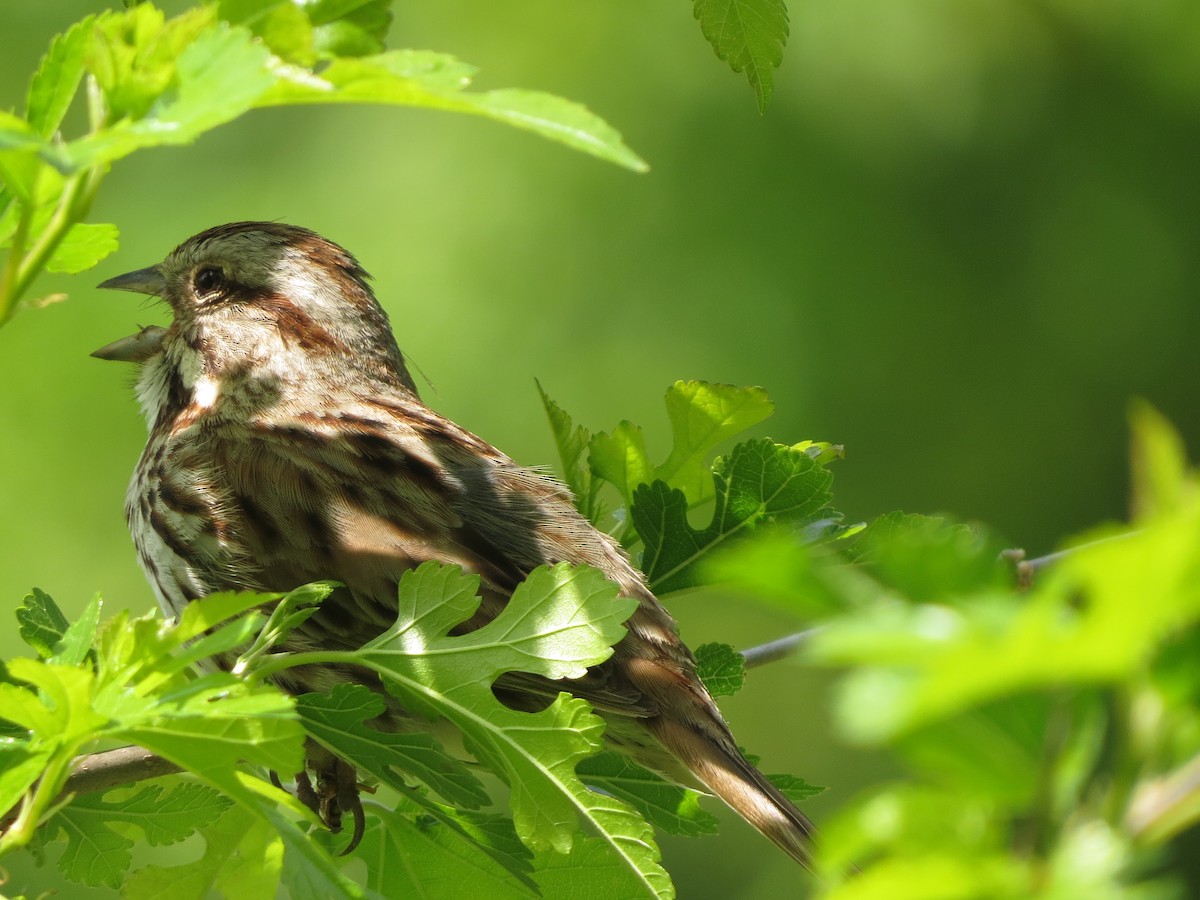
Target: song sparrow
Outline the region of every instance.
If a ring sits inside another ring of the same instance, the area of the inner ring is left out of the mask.
[[[127,494],[126,513],[141,564],[168,615],[210,592],[232,589],[284,591],[313,580],[333,579],[344,584],[289,640],[286,650],[356,649],[395,621],[398,580],[405,571],[429,559],[456,565],[481,577],[483,604],[470,626],[495,616],[517,584],[536,566],[563,561],[597,567],[639,604],[611,658],[580,679],[564,683],[510,675],[500,687],[507,703],[542,705],[563,687],[588,700],[607,719],[612,738],[640,762],[680,781],[693,776],[800,863],[807,864],[812,825],[742,754],[712,699],[696,676],[694,657],[678,636],[676,627],[617,544],[578,515],[564,486],[515,462],[421,403],[385,316],[367,283],[368,275],[349,252],[308,230],[272,223],[243,222],[216,227],[187,240],[158,265],[110,279],[99,286],[161,296],[174,314],[170,328],[149,328],[97,351],[96,356],[141,363],[137,393],[151,432]],[[280,685],[291,692],[323,691],[362,675],[344,668],[312,667],[280,675]]]

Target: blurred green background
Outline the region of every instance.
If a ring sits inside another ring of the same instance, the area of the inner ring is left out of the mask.
[[[71,301],[20,315],[0,335],[0,594],[11,607],[35,584],[73,611],[98,590],[115,606],[146,610],[154,602],[136,566],[121,514],[123,492],[145,435],[123,369],[88,358],[90,350],[165,315],[134,296],[95,292],[98,280],[157,261],[185,237],[216,223],[261,217],[306,225],[349,247],[373,274],[402,346],[431,381],[426,400],[527,464],[555,461],[533,379],[593,431],[627,418],[646,425],[653,445],[666,453],[662,390],[678,377],[764,385],[779,406],[765,433],[787,442],[814,437],[847,445],[835,486],[839,506],[854,520],[899,508],[985,521],[1036,555],[1083,527],[1123,515],[1127,484],[1125,409],[1130,396],[1148,397],[1199,447],[1200,261],[1200,5],[1191,0],[805,0],[791,3],[792,35],[770,110],[760,118],[748,86],[713,57],[684,3],[515,1],[502,9],[448,1],[397,5],[391,45],[449,51],[482,68],[477,87],[538,87],[584,103],[613,123],[654,168],[640,177],[493,122],[394,108],[257,111],[186,148],[147,151],[115,165],[91,217],[119,225],[123,247],[91,274],[43,279],[38,293],[67,292]],[[810,806],[819,819],[888,766],[827,732],[830,682],[786,663],[760,670],[726,708],[740,739],[772,771],[792,771],[834,788]],[[750,830],[728,821],[721,840],[664,842],[683,897],[788,897],[792,867]],[[0,108],[20,109],[27,80],[52,33],[105,3],[5,4],[0,42]],[[706,594],[672,603],[689,642],[757,643],[795,627],[779,615]],[[0,636],[0,656],[19,652],[11,620]]]

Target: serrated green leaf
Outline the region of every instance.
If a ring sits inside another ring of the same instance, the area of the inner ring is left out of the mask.
[[[92,701],[97,680],[91,670],[16,657],[7,664],[12,677],[29,683],[38,689],[39,696],[7,684],[0,684],[0,709],[5,717],[60,745],[70,747],[102,727],[107,719],[94,710]]]
[[[122,896],[130,900],[161,900],[166,897],[182,900],[207,898],[214,887],[221,895],[242,900],[271,900],[277,895],[283,860],[283,842],[269,825],[245,809],[235,807],[199,830],[205,840],[205,850],[201,858],[193,862],[171,867],[147,866],[133,872],[122,887]]]
[[[630,516],[646,548],[641,566],[655,592],[666,593],[696,584],[698,563],[716,548],[760,526],[775,523],[803,524],[827,515],[832,475],[805,452],[760,438],[737,445],[729,456],[714,463],[715,507],[711,523],[701,531],[692,528],[687,519],[688,505],[685,495],[660,481],[636,488]]]
[[[269,50],[246,29],[219,22],[210,25],[190,18],[187,29],[177,28],[169,42],[164,36],[158,44],[172,47],[184,43],[176,58],[162,59],[156,54],[146,68],[132,70],[143,77],[134,81],[135,93],[123,102],[129,109],[129,116],[104,129],[68,143],[64,149],[67,164],[75,168],[92,167],[118,159],[142,147],[190,143],[201,134],[240,115],[254,106],[274,81]],[[198,23],[205,26],[192,35]]]
[[[813,785],[801,777],[789,774],[770,774],[765,777],[790,800],[797,805],[808,799],[824,792],[826,788],[822,786]]]
[[[632,507],[635,489],[658,480],[682,492],[690,509],[708,502],[715,496],[713,478],[706,459],[723,442],[762,421],[772,413],[773,405],[761,388],[735,386],[694,381],[678,381],[668,389],[665,399],[672,435],[672,450],[662,465],[655,466],[650,462],[641,428],[623,420],[610,432],[599,432],[589,440],[589,466],[595,477],[610,482],[622,496],[627,509]],[[627,544],[632,535],[626,534],[622,541]]]
[[[384,713],[385,705],[381,697],[362,685],[342,684],[328,694],[306,694],[297,698],[297,710],[306,731],[360,771],[369,773],[398,790],[406,790],[407,786],[397,770],[418,779],[451,803],[467,809],[479,808],[489,802],[489,797],[481,782],[470,773],[463,764],[449,755],[431,735],[419,732],[409,733],[381,732],[364,724]]]
[[[67,631],[69,624],[60,609],[50,596],[37,588],[33,588],[16,612],[19,633],[23,641],[37,652],[43,659],[53,655],[57,646]]]
[[[95,597],[84,609],[79,618],[68,627],[62,638],[55,646],[54,661],[67,666],[79,665],[90,656],[94,657],[93,645],[97,630],[102,603],[99,597]]]
[[[194,784],[181,784],[165,795],[159,786],[144,787],[131,797],[120,801],[111,801],[97,794],[81,796],[56,814],[46,826],[48,834],[53,835],[60,829],[67,834],[67,846],[59,861],[59,868],[70,881],[119,888],[130,865],[133,841],[113,830],[112,822],[139,827],[150,846],[157,846],[175,843],[191,835],[196,829],[212,822],[230,807],[231,801],[209,788]]]
[[[175,627],[171,630],[169,642],[170,646],[177,647],[230,619],[252,609],[280,601],[284,595],[279,593],[232,592],[214,593],[188,604],[183,610]]]
[[[601,432],[592,436],[589,442],[589,466],[596,477],[604,479],[615,486],[628,507],[632,502],[633,492],[638,485],[650,483],[653,479],[654,468],[648,459],[642,428],[627,421],[622,421],[610,432]]]
[[[215,15],[211,7],[194,8],[168,20],[163,12],[151,4],[138,4],[122,13],[111,12],[98,16],[86,54],[87,68],[104,93],[110,116],[115,119],[139,119],[144,117],[159,100],[177,81],[176,62],[196,38],[214,25]]]
[[[492,691],[492,683],[502,673],[518,671],[553,679],[578,677],[611,654],[611,646],[625,633],[622,624],[637,602],[617,597],[617,589],[598,570],[560,565],[536,569],[514,592],[504,609],[488,624],[459,636],[445,634],[476,609],[478,579],[428,562],[402,576],[397,624],[354,655],[357,661],[371,666],[406,707],[438,713],[461,729],[467,749],[508,783],[514,823],[523,841],[532,848],[567,852],[577,839],[580,819],[600,838],[600,848],[639,885],[637,895],[661,896],[671,891],[669,878],[660,866],[650,827],[629,808],[615,799],[588,790],[574,772],[577,761],[599,749],[603,726],[586,702],[561,693],[540,713],[519,712],[502,705]]]
[[[580,777],[589,785],[614,795],[633,806],[651,824],[667,833],[694,837],[718,832],[717,818],[701,808],[699,792],[668,782],[661,776],[638,765],[627,757],[612,751],[605,751],[582,761],[577,767]]]
[[[48,745],[33,747],[28,740],[0,740],[0,807],[6,811],[13,810],[21,799],[35,784],[42,775],[51,756],[54,748]],[[0,693],[0,704],[4,703],[6,698]],[[11,685],[0,685],[0,689]]]
[[[764,112],[772,94],[774,69],[780,65],[789,30],[787,9],[783,0],[693,0],[694,15],[699,21],[702,32],[720,59],[726,62],[735,73],[744,72],[756,94],[760,113]]]
[[[746,665],[745,658],[730,645],[721,643],[707,643],[697,647],[694,652],[697,663],[697,673],[712,697],[730,696],[741,690],[745,680]]]
[[[372,821],[364,836],[358,855],[366,860],[368,872],[367,887],[383,897],[401,897],[416,896],[449,900],[465,897],[525,898],[538,896],[532,886],[513,878],[511,871],[500,864],[478,844],[462,840],[461,834],[430,818],[396,812],[371,804]]]
[[[65,878],[73,882],[116,889],[120,887],[132,862],[131,849],[135,846],[132,840],[106,827],[95,828],[95,822],[79,823],[71,813],[71,807],[67,807],[47,825],[49,837],[57,835],[60,831],[66,835],[66,845],[58,861],[58,868]]]
[[[43,57],[31,82],[26,102],[26,117],[34,130],[44,138],[50,138],[58,129],[77,91],[83,75],[85,53],[94,25],[94,17],[88,16],[73,24],[66,32],[55,36],[48,51]]]
[[[665,400],[672,433],[672,449],[666,461],[655,469],[653,477],[683,491],[692,507],[713,498],[713,479],[707,460],[720,444],[770,417],[775,410],[764,389],[757,387],[743,387],[694,381],[678,381],[668,389]]]
[[[118,248],[118,231],[115,225],[78,223],[71,227],[46,263],[46,271],[73,274],[91,268]]]
[[[840,721],[854,738],[871,742],[893,738],[1013,693],[1072,684],[1105,684],[1127,679],[1144,664],[1155,645],[1176,629],[1200,620],[1200,550],[1193,535],[1200,533],[1200,503],[1192,496],[1173,513],[1147,524],[1141,532],[1076,548],[1043,576],[1018,605],[1010,593],[995,587],[954,603],[885,604],[830,623],[813,637],[809,650],[815,660],[858,666],[844,684]],[[871,717],[854,713],[867,708],[876,711]]]
[[[579,835],[567,853],[555,853],[544,851],[536,855],[534,877],[544,898],[564,897],[573,900],[610,900],[614,898],[632,898],[646,895],[646,885],[638,880],[631,871],[616,862],[601,839]],[[656,896],[664,898],[674,897],[674,887],[668,881]]]
[[[582,106],[548,94],[513,89],[476,93],[465,91],[474,70],[450,56],[422,51],[393,51],[355,59],[335,58],[319,74],[296,68],[278,67],[276,84],[255,105],[268,106],[301,103],[382,103],[454,110],[500,120],[634,170],[643,172],[648,166],[627,147],[613,128]]]
[[[601,481],[594,477],[587,461],[586,454],[591,435],[583,426],[576,426],[569,414],[554,402],[538,382],[537,387],[550,423],[559,455],[565,482],[572,492],[577,510],[595,525],[599,525],[603,512],[598,497]]]

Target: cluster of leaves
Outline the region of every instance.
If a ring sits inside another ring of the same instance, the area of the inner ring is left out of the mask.
[[[177,624],[122,613],[101,624],[98,600],[71,626],[46,594],[33,593],[18,614],[21,634],[40,657],[12,659],[0,684],[0,808],[15,812],[0,841],[0,853],[67,840],[57,864],[69,879],[117,888],[132,897],[153,896],[165,884],[195,886],[195,895],[233,883],[222,872],[237,862],[236,896],[273,896],[281,882],[296,897],[425,895],[566,896],[585,884],[596,895],[670,897],[674,886],[659,860],[653,829],[693,836],[715,832],[717,820],[700,808],[697,796],[603,747],[604,725],[585,701],[563,693],[539,713],[516,711],[497,701],[491,685],[504,672],[523,671],[556,680],[577,677],[609,656],[634,605],[596,570],[560,565],[534,570],[495,621],[466,635],[452,633],[479,605],[477,577],[430,563],[406,574],[400,585],[396,624],[357,652],[283,653],[275,647],[331,589],[319,584],[281,595],[221,594],[191,604]],[[617,521],[657,522],[652,534],[623,526],[626,542],[666,561],[661,580],[692,585],[712,552],[771,522],[838,535],[827,507],[831,448],[748,440],[711,466],[703,460],[719,443],[769,415],[770,405],[760,390],[681,382],[667,392],[675,443],[664,465],[649,467],[637,429],[624,423],[612,433],[587,437],[546,397],[559,442],[593,444],[591,477],[602,481],[615,448],[644,468],[625,471],[620,487],[633,498],[632,514]],[[322,743],[382,789],[367,805],[369,822],[358,857],[366,861],[365,884],[349,880],[333,852],[336,843],[297,802],[261,776],[299,771],[304,734]],[[194,779],[165,792],[158,785],[81,798],[61,795],[76,756],[110,743],[137,743],[181,768]],[[293,666],[348,665],[373,670],[419,728],[397,733],[372,727],[387,708],[384,697],[356,684],[290,699],[269,685],[269,677]],[[153,845],[175,842],[199,830],[208,847],[202,859],[174,868],[131,868],[129,825]],[[700,647],[701,674],[718,697],[742,687],[744,660],[725,644]],[[444,749],[425,723],[454,726],[470,764]],[[195,673],[193,665],[217,654],[238,655],[230,672]],[[779,786],[798,800],[815,792],[799,778],[780,777]],[[686,511],[713,507],[712,523],[698,531],[687,522]],[[494,778],[505,785],[507,815],[496,809]]]
[[[834,701],[840,731],[850,741],[889,749],[908,771],[902,780],[874,786],[824,826],[822,862],[826,878],[821,896],[835,900],[915,898],[1179,897],[1180,887],[1166,860],[1170,840],[1200,819],[1196,774],[1200,759],[1200,672],[1194,664],[1200,645],[1200,481],[1187,468],[1176,436],[1157,414],[1138,406],[1134,415],[1135,529],[1101,528],[1032,573],[1032,583],[1022,589],[999,542],[980,529],[922,516],[887,515],[838,548],[818,547],[783,532],[733,551],[714,561],[707,574],[821,624],[803,650],[806,663],[845,672]]]
[[[9,317],[41,271],[79,273],[117,249],[117,227],[84,221],[110,164],[142,148],[183,144],[255,108],[295,104],[370,103],[445,109],[499,120],[640,172],[647,167],[608,124],[582,106],[542,92],[508,89],[476,93],[468,90],[475,69],[448,55],[426,51],[384,50],[391,0],[221,0],[169,18],[149,2],[88,17],[54,38],[31,81],[24,117],[0,110],[0,248],[8,251],[0,277],[0,325]],[[81,86],[86,86],[86,123],[80,135],[68,140],[61,132],[70,124]]]
[[[37,276],[44,271],[74,273],[89,269],[117,248],[118,231],[114,225],[84,222],[111,163],[147,147],[185,144],[255,108],[296,104],[369,103],[434,108],[493,118],[639,172],[647,167],[612,127],[580,105],[546,93],[515,89],[469,92],[475,69],[444,53],[383,49],[391,19],[390,0],[222,0],[170,17],[147,1],[85,18],[54,38],[31,81],[23,116],[0,110],[0,249],[8,251],[0,273],[0,326],[11,316]],[[788,30],[783,0],[696,0],[695,13],[717,54],[739,72],[745,71],[764,110]],[[73,106],[86,104],[86,122],[77,138],[64,137]]]

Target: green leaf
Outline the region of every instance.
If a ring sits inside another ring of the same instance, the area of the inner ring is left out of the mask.
[[[587,668],[605,660],[625,632],[621,624],[636,607],[636,601],[618,597],[616,588],[598,570],[560,565],[535,569],[492,621],[474,631],[452,636],[445,634],[472,614],[479,602],[477,577],[428,563],[402,576],[397,624],[354,655],[357,661],[373,667],[406,708],[438,713],[461,729],[467,749],[502,778],[511,788],[510,803],[517,832],[530,848],[565,853],[577,842],[580,819],[594,835],[613,865],[624,869],[638,886],[637,895],[661,896],[671,891],[669,878],[660,866],[650,827],[628,807],[613,798],[590,791],[578,778],[574,765],[599,748],[603,725],[584,701],[561,693],[540,713],[518,712],[499,703],[491,684],[504,672],[523,672],[551,679],[582,677]]]
[[[1131,443],[1132,504],[1134,518],[1146,518],[1158,513],[1170,512],[1172,507],[1178,503],[1188,479],[1187,460],[1182,440],[1171,424],[1156,410],[1145,402],[1135,402],[1130,407]]]
[[[253,34],[264,42],[276,56],[287,62],[307,66],[312,64],[316,58],[314,47],[314,29],[310,19],[313,4],[301,6],[289,0],[220,0],[217,7],[220,18],[233,25],[239,25],[249,28]]]
[[[17,609],[18,631],[23,641],[44,658],[51,657],[68,629],[68,622],[58,606],[49,595],[35,587],[24,599],[22,606]]]
[[[714,553],[701,564],[699,575],[702,582],[736,589],[792,615],[806,618],[825,617],[836,611],[841,611],[859,596],[845,582],[866,584],[861,592],[870,597],[879,589],[877,583],[847,566],[841,558],[829,553],[824,544],[815,544],[807,528],[800,531],[780,528],[757,531],[751,540],[742,541]],[[840,532],[832,529],[819,535],[836,541]]]
[[[97,630],[102,603],[99,597],[95,597],[83,611],[78,619],[68,627],[62,638],[55,647],[54,661],[69,666],[81,664],[90,657],[94,659],[93,645]]]
[[[382,52],[385,46],[384,41],[391,23],[390,0],[318,0],[306,7],[314,27],[314,48],[324,56],[362,56]]]
[[[361,771],[370,773],[382,782],[402,791],[409,789],[397,770],[418,779],[453,804],[470,810],[489,803],[489,797],[481,782],[459,761],[448,755],[431,735],[419,732],[407,733],[381,732],[364,724],[385,712],[384,699],[362,685],[342,684],[328,694],[306,694],[297,698],[297,710],[307,732]]]
[[[717,818],[700,807],[700,792],[673,784],[657,774],[638,765],[624,755],[611,751],[605,751],[582,761],[577,768],[579,775],[588,785],[614,795],[633,806],[648,822],[667,833],[694,837],[718,832]]]
[[[714,497],[714,484],[707,460],[719,445],[769,417],[774,408],[764,389],[693,381],[678,381],[668,389],[665,399],[672,435],[672,448],[666,460],[659,467],[650,464],[641,428],[623,420],[611,433],[599,433],[590,440],[590,465],[595,474],[616,486],[628,507],[632,505],[634,490],[640,485],[659,480],[683,492],[690,508],[709,501]]]
[[[114,224],[90,224],[78,223],[71,227],[46,263],[46,271],[74,274],[91,268],[118,248],[118,230]]]
[[[614,859],[601,839],[579,835],[567,853],[555,853],[544,851],[536,855],[534,876],[543,897],[576,900],[607,900],[647,896],[647,887],[627,868],[622,866]],[[673,888],[669,882],[658,888],[662,893],[649,895],[665,898],[675,897]]]
[[[697,673],[712,697],[730,696],[741,690],[745,680],[746,667],[745,658],[731,646],[723,643],[706,643],[696,648],[694,652],[697,663]]]
[[[157,786],[144,787],[127,799],[114,802],[96,794],[79,797],[59,812],[46,826],[47,834],[53,835],[60,829],[67,834],[67,846],[59,861],[59,868],[70,881],[119,888],[131,863],[130,851],[135,842],[111,829],[112,822],[138,827],[151,847],[172,844],[189,837],[196,829],[212,822],[230,807],[231,801],[209,788],[196,784],[181,784],[166,794]]]
[[[711,523],[702,530],[693,529],[687,519],[688,504],[684,494],[659,481],[636,488],[631,513],[633,523],[646,547],[641,566],[655,591],[662,594],[696,584],[698,563],[716,548],[762,525],[775,523],[804,524],[827,514],[832,475],[805,451],[760,439],[737,445],[729,456],[714,463],[715,507]]]
[[[279,644],[297,627],[317,612],[319,606],[338,586],[337,582],[326,581],[307,584],[290,591],[275,603],[266,622],[254,637],[250,646],[242,652],[232,670],[236,674],[252,670],[257,661]]]
[[[21,799],[41,777],[54,750],[52,745],[31,746],[32,742],[26,740],[6,739],[0,741],[0,807],[7,811],[14,809]],[[0,685],[0,703],[6,702],[2,691],[11,685]]]
[[[478,844],[462,840],[459,834],[442,823],[426,817],[396,812],[371,804],[372,821],[365,834],[358,855],[366,860],[368,871],[367,887],[383,897],[405,897],[414,896],[452,900],[465,897],[523,898],[538,896],[533,887],[513,878],[509,869],[501,865]]]
[[[69,747],[85,739],[106,724],[106,717],[94,709],[93,700],[96,678],[88,669],[23,658],[12,659],[8,664],[9,674],[14,678],[29,683],[38,689],[38,694],[7,684],[0,684],[0,709],[4,717],[29,729],[39,737],[60,746]]]
[[[55,36],[49,49],[40,62],[31,82],[26,102],[26,118],[34,130],[43,138],[51,138],[58,129],[76,93],[84,73],[85,54],[95,23],[94,17],[88,16],[74,24],[65,32]]]
[[[538,381],[537,386],[550,423],[559,455],[565,482],[572,492],[577,510],[595,525],[599,526],[604,513],[598,499],[601,481],[594,477],[586,459],[586,453],[591,436],[583,426],[575,426],[571,417],[553,401]]]
[[[715,384],[696,381],[678,381],[668,389],[665,400],[672,431],[672,449],[666,461],[654,471],[654,477],[684,492],[692,507],[712,499],[714,490],[712,474],[708,465],[708,458],[722,443],[770,417],[775,407],[762,388]]]
[[[857,666],[844,685],[840,719],[849,734],[862,741],[887,740],[1014,693],[1061,686],[1116,683],[1138,672],[1162,639],[1200,620],[1200,549],[1194,536],[1200,532],[1200,498],[1186,491],[1173,512],[1146,523],[1141,531],[1074,548],[1017,603],[1009,590],[983,588],[967,599],[955,598],[955,604],[890,602],[829,623],[811,640],[810,654],[821,662]],[[936,531],[931,556],[945,550]],[[855,711],[874,710],[869,717]],[[919,556],[919,545],[909,550]]]
[[[633,492],[639,485],[648,484],[654,480],[654,468],[649,460],[642,428],[622,420],[611,433],[601,432],[593,435],[589,442],[589,465],[595,476],[611,483],[618,489],[628,509],[632,504]]]
[[[771,774],[766,776],[770,782],[795,804],[799,804],[806,800],[824,792],[826,788],[822,786],[813,785],[801,777],[789,774]]]
[[[947,600],[988,589],[1005,589],[1012,584],[1011,566],[1002,559],[1003,544],[982,528],[957,523],[945,518],[892,512],[879,517],[860,533],[847,556],[879,581],[914,601],[934,601]]]
[[[625,146],[616,130],[584,107],[548,94],[513,89],[476,93],[465,91],[475,70],[450,56],[426,51],[393,51],[356,59],[335,58],[319,74],[293,67],[276,67],[277,84],[257,101],[258,106],[267,106],[300,103],[382,103],[444,109],[484,116],[511,124],[636,171],[646,171],[646,164]]]
[[[207,897],[213,888],[225,897],[236,897],[240,900],[270,900],[277,896],[283,860],[283,843],[270,825],[243,808],[235,807],[209,824],[198,829],[206,842],[203,856],[193,862],[171,867],[147,866],[132,873],[123,885],[122,896],[130,900],[159,900],[168,896],[178,899]]]
[[[192,35],[196,21],[187,19],[188,28],[169,29],[177,20],[171,20],[155,47],[176,47],[188,38],[175,59],[162,59],[155,53],[152,65],[132,70],[133,96],[122,102],[129,110],[129,116],[111,126],[67,144],[65,152],[68,163],[75,167],[92,167],[117,159],[145,146],[187,144],[210,129],[231,120],[253,107],[276,80],[270,68],[271,53],[246,30],[217,22]],[[123,83],[119,82],[111,88],[116,92]],[[132,12],[149,7],[138,6]]]
[[[726,62],[734,72],[744,72],[756,94],[760,113],[764,112],[773,92],[773,73],[782,61],[783,49],[789,34],[787,7],[782,0],[693,0],[694,15],[699,21],[702,32],[720,59]]]
[[[167,21],[162,11],[149,3],[137,5],[123,13],[111,12],[98,16],[86,56],[88,70],[104,93],[109,116],[114,119],[141,119],[178,80],[176,62],[196,38],[214,25],[214,14],[211,8],[194,8]]]

